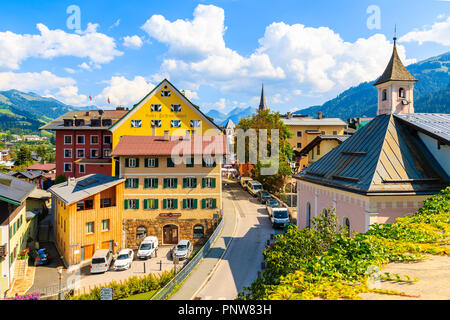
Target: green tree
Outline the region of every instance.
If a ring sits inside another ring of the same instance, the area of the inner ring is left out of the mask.
[[[17,152],[16,157],[16,161],[17,161],[19,166],[23,165],[27,165],[33,162],[31,152],[29,148],[25,146],[21,146]]]
[[[66,177],[65,176],[61,174],[62,175],[59,175],[55,178],[54,183],[55,184],[57,184],[67,181]]]

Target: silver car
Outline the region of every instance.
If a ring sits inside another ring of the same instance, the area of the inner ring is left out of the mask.
[[[172,256],[175,260],[176,257],[179,260],[187,259],[190,255],[192,251],[192,245],[190,241],[188,240],[181,240],[172,250]]]

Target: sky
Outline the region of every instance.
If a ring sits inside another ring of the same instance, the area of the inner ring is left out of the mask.
[[[362,82],[375,80],[383,71],[391,55],[395,27],[399,54],[405,65],[450,51],[450,0],[314,0],[229,0],[201,1],[183,0],[161,1],[107,0],[85,1],[68,1],[0,0],[0,90],[15,89],[54,98],[73,106],[94,105],[103,108],[114,108],[118,105],[131,106],[139,101],[163,79],[167,78],[193,102],[206,112],[213,109],[226,113],[237,107],[258,107],[263,82],[268,108],[284,113],[323,103],[345,90]]]

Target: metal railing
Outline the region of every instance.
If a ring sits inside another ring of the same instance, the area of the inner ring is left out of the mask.
[[[170,282],[153,296],[150,300],[165,300],[173,291],[176,285],[182,283],[186,279],[202,258],[204,258],[208,252],[212,244],[216,239],[222,228],[224,223],[224,219],[222,214],[222,218],[220,222],[213,233],[201,249],[197,253],[175,276]]]

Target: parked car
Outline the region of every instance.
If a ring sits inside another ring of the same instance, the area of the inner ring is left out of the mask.
[[[267,192],[263,190],[262,190],[257,193],[257,196],[259,200],[262,204],[265,204],[267,200],[272,199],[272,196]]]
[[[247,188],[247,183],[253,179],[249,177],[241,177],[240,179],[240,183],[243,189],[246,190]]]
[[[125,270],[130,268],[134,257],[134,253],[132,249],[121,249],[114,263],[114,270],[118,271],[121,270]]]
[[[177,258],[180,260],[187,259],[191,253],[193,248],[192,247],[191,242],[188,240],[181,240],[172,250],[172,256],[173,258]]]
[[[50,263],[51,258],[47,250],[48,249],[43,248],[38,250],[37,251],[35,259],[35,264],[38,265],[46,265]]]
[[[252,180],[247,183],[247,189],[250,194],[255,197],[259,191],[263,190],[263,187],[261,183],[255,180]]]
[[[140,259],[147,259],[151,257],[151,256],[155,254],[156,255],[158,248],[158,240],[156,236],[147,236],[149,237],[145,237],[141,243],[137,253],[137,257]]]
[[[278,227],[283,228],[289,223],[290,223],[289,213],[287,209],[288,208],[275,208],[269,207],[268,209],[269,215],[272,225],[273,229]]]
[[[266,200],[266,207],[268,211],[269,209],[267,208],[271,207],[272,208],[276,208],[280,206],[279,202],[274,198],[272,196],[270,199]]]
[[[109,270],[113,260],[113,254],[111,250],[107,249],[102,249],[95,252],[91,260],[90,273],[103,273]]]

